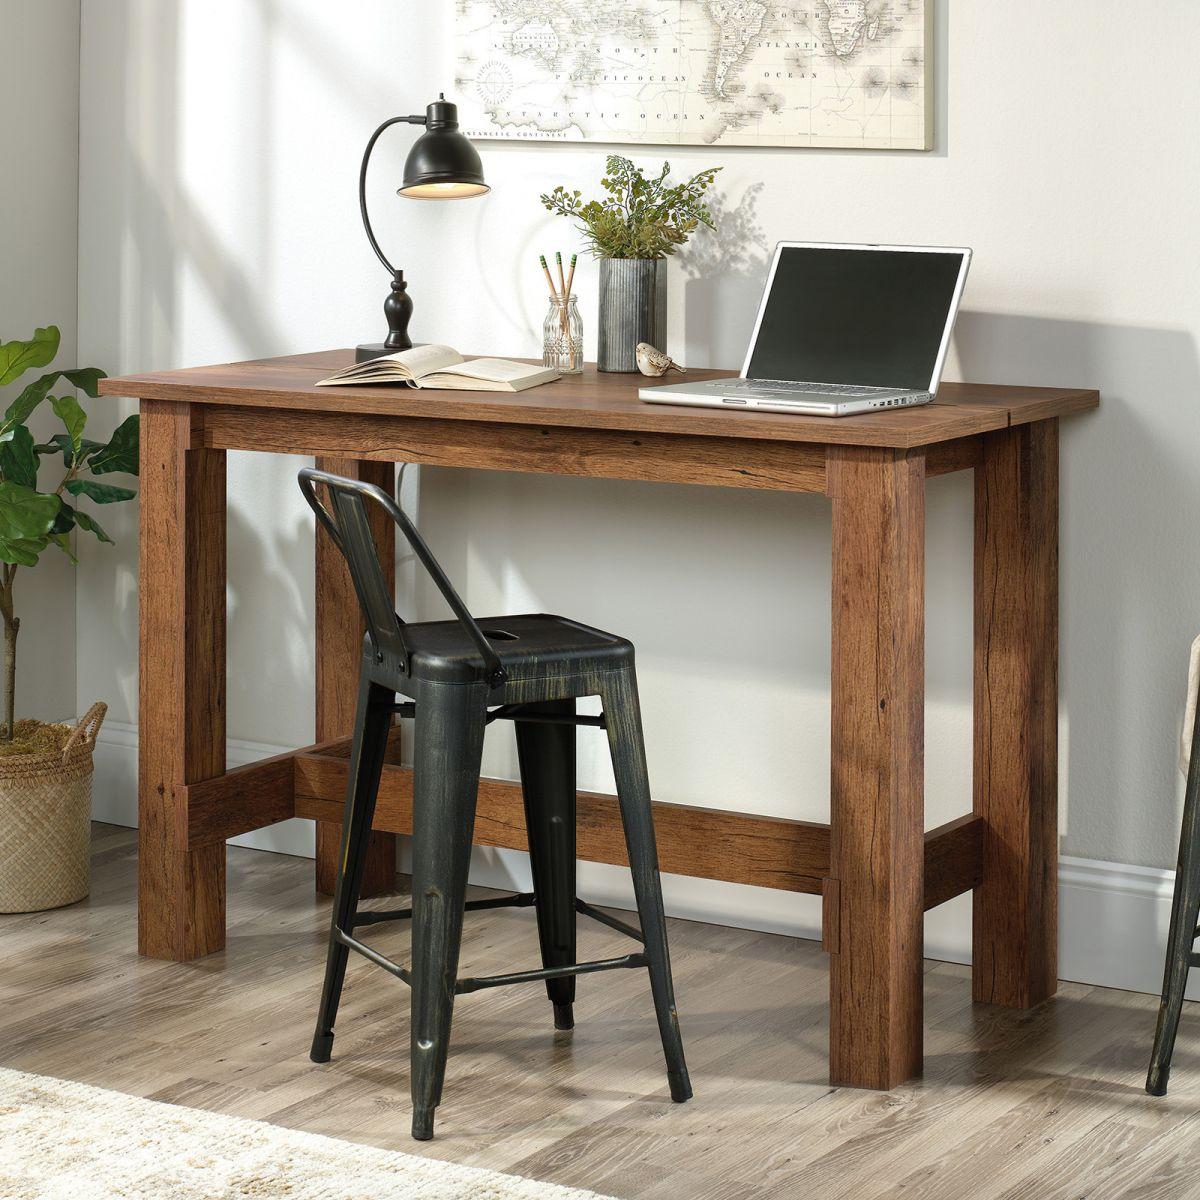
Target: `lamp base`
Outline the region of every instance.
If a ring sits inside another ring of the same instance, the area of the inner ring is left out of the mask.
[[[400,352],[400,348],[390,348],[381,343],[371,343],[369,344],[360,344],[356,347],[355,358],[355,363],[363,363],[385,355]]]
[[[356,363],[360,364],[388,354],[395,353],[412,348],[413,344],[408,335],[408,326],[413,307],[402,271],[394,270],[389,293],[383,306],[389,332],[385,343],[359,344],[356,349]]]

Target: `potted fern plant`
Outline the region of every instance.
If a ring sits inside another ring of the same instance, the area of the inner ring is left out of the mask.
[[[0,728],[0,912],[38,911],[75,902],[88,894],[92,751],[106,706],[95,704],[75,726],[16,719],[16,661],[21,620],[16,611],[17,580],[52,547],[75,562],[70,535],[77,528],[107,543],[112,540],[80,501],[108,504],[132,499],[135,491],[96,478],[117,473],[138,474],[138,417],[127,418],[105,444],[83,437],[87,417],[71,389],[95,396],[104,372],[94,368],[52,369],[25,385],[0,418],[0,620],[3,626],[3,724]],[[59,350],[60,332],[54,326],[36,330],[31,339],[0,342],[0,388],[14,382],[26,372],[51,365]],[[64,428],[42,443],[37,443],[26,422],[47,401]],[[38,474],[44,477],[52,464],[53,487],[43,487]]]
[[[548,211],[574,220],[591,254],[600,260],[600,290],[598,368],[603,371],[637,371],[636,345],[642,341],[666,351],[667,258],[678,250],[702,225],[713,229],[713,219],[703,197],[721,168],[708,168],[679,183],[669,183],[670,164],[665,161],[659,174],[649,177],[629,159],[610,154],[600,183],[603,196],[584,202],[579,191],[568,191],[561,185],[539,198]]]

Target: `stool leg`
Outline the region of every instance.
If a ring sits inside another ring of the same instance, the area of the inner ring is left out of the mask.
[[[319,1013],[310,1054],[313,1062],[328,1062],[332,1053],[333,1031],[343,985],[349,949],[334,938],[333,929],[350,933],[360,894],[367,849],[390,728],[395,692],[370,680],[364,672],[361,680],[352,749],[346,805],[343,817],[340,853],[331,921],[331,933]]]
[[[542,961],[545,968],[573,965],[576,961],[576,733],[575,726],[519,721],[515,721],[518,755],[523,792]],[[547,993],[553,1005],[555,1029],[571,1030],[576,983],[574,976],[546,981]],[[528,709],[551,714],[574,716],[574,699],[526,705]]]
[[[433,1135],[434,1110],[440,1101],[447,1058],[485,724],[487,689],[483,684],[424,685],[417,699],[415,737],[413,823],[413,915],[411,1055],[412,1137],[428,1141]]]
[[[1161,1002],[1146,1085],[1146,1091],[1153,1095],[1164,1095],[1167,1090],[1173,1052],[1191,961],[1191,955],[1200,909],[1200,743],[1199,735],[1193,743],[1194,748],[1189,766]],[[1200,714],[1196,730],[1200,733]]]
[[[672,1100],[682,1103],[693,1096],[683,1051],[674,996],[639,703],[635,673],[630,669],[607,674],[600,686],[615,777],[637,905],[649,963],[650,980],[667,1067]]]

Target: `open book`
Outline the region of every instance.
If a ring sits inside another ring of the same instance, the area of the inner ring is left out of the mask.
[[[440,345],[424,345],[356,364],[318,382],[318,386],[379,383],[402,383],[415,388],[517,392],[557,379],[560,374],[555,370],[503,359],[481,358],[468,361],[451,348]]]

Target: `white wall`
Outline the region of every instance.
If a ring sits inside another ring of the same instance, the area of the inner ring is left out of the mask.
[[[79,0],[0,0],[0,29],[4,29],[4,53],[0,76],[0,117],[4,130],[4,154],[0,192],[0,341],[29,338],[36,327],[58,325],[63,335],[56,366],[88,365],[76,360],[79,62]],[[75,711],[75,583],[69,561],[56,549],[49,549],[35,570],[20,569],[15,584],[15,602],[21,626],[18,642],[17,715],[50,720],[69,718]],[[37,437],[47,436],[57,423],[48,409],[30,422]],[[1,410],[37,372],[0,391]],[[48,465],[42,479],[54,486],[61,475],[57,477]]]
[[[1200,144],[1185,125],[1200,96],[1193,63],[1200,8],[1184,0],[1159,5],[1151,40],[1127,6],[1020,3],[936,7],[937,147],[931,154],[631,148],[645,162],[668,157],[683,171],[720,164],[721,229],[671,264],[671,351],[690,365],[738,363],[771,244],[782,238],[971,244],[976,254],[949,378],[1100,387],[1103,410],[1064,424],[1062,522],[1062,772],[1064,853],[1158,867],[1173,862],[1180,790],[1173,765],[1187,645],[1199,625],[1200,561],[1193,532],[1200,509],[1197,224]],[[358,227],[354,184],[363,142],[378,121],[452,88],[452,6],[363,1],[349,9],[312,0],[83,0],[80,295],[81,355],[131,371],[340,346],[379,336],[386,282]],[[824,820],[828,789],[829,512],[822,497],[427,469],[420,478],[420,522],[476,611],[555,609],[631,636],[638,646],[655,791],[660,799]],[[370,189],[381,237],[407,271],[416,304],[413,334],[476,352],[536,354],[545,301],[536,254],[574,245],[568,227],[543,213],[536,196],[557,182],[591,188],[607,147],[484,144],[490,196],[464,204],[412,205],[392,195],[412,133],[393,131],[380,146]],[[254,742],[295,745],[311,736],[311,523],[294,487],[295,460],[230,456],[230,734]],[[971,493],[967,477],[931,480],[928,501],[927,814],[933,825],[970,807]],[[79,703],[108,694],[118,718],[136,719],[136,561],[131,510],[116,555],[86,548],[79,607]],[[674,902],[787,926],[796,898],[674,881]],[[584,786],[610,785],[601,750],[581,736]],[[576,280],[593,349],[596,268],[583,263]],[[489,738],[488,769],[513,774],[513,751],[500,731]],[[420,613],[428,600],[402,585],[402,607]]]

